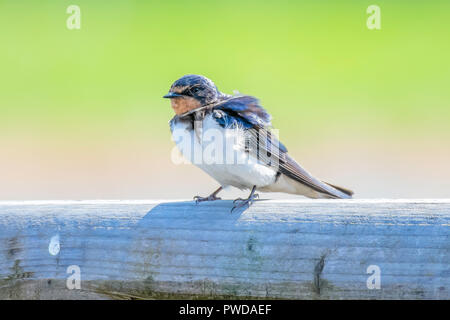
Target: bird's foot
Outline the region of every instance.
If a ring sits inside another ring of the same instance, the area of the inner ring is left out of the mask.
[[[259,195],[255,193],[252,193],[247,199],[237,198],[237,199],[233,201],[234,206],[233,207],[231,210],[231,213],[236,209],[246,206],[250,207],[251,203],[252,205],[254,201],[259,198]]]
[[[214,195],[209,195],[211,196],[205,197],[196,196],[192,199],[194,199],[196,203],[197,204],[201,202],[210,201],[221,200],[221,198]]]
[[[194,196],[196,197],[192,198],[195,200],[196,204],[201,203],[199,202],[210,201],[221,200],[221,198],[216,196],[218,195],[217,194],[224,188],[221,186],[216,190],[213,193],[207,197]]]

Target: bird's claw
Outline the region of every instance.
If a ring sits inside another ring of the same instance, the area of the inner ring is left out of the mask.
[[[231,213],[236,209],[243,207],[247,205],[250,206],[255,200],[259,198],[259,195],[255,193],[248,198],[246,199],[238,198],[233,201],[234,206],[233,207],[231,210]],[[236,204],[235,203],[238,201],[240,201],[240,203]]]
[[[201,202],[210,201],[221,200],[221,198],[219,197],[213,196],[211,195],[207,197],[194,196],[193,199],[195,200],[196,204],[197,204]]]

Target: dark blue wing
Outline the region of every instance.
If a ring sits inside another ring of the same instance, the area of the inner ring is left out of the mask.
[[[267,165],[272,166],[276,165],[279,172],[317,191],[328,195],[333,198],[351,198],[352,192],[348,190],[327,184],[314,177],[304,169],[292,158],[287,153],[286,147],[268,130],[271,125],[271,117],[258,103],[256,98],[249,96],[241,96],[239,97],[234,97],[214,107],[214,116],[217,122],[223,127],[228,128],[240,127],[246,130],[249,140],[248,151],[256,156],[258,160]]]
[[[263,107],[259,105],[259,103],[257,99],[251,96],[239,96],[237,97],[233,97],[222,103],[214,107],[214,110],[222,110],[232,116],[236,116],[243,120],[250,125],[255,126],[259,126],[264,127],[271,126],[271,117]]]

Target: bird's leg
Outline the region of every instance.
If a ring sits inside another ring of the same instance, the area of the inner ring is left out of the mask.
[[[193,198],[196,202],[197,203],[205,201],[208,201],[221,200],[221,198],[216,196],[223,188],[222,186],[220,187],[210,195],[208,197],[204,197],[196,196]]]
[[[259,195],[255,193],[256,189],[256,185],[254,185],[248,198],[247,199],[237,198],[233,203],[239,202],[237,203],[239,204],[235,204],[231,211],[232,212],[236,209],[242,207],[246,205],[250,206],[254,201],[255,199],[259,198]]]

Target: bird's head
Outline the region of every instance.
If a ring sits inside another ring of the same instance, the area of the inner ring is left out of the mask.
[[[173,83],[168,93],[163,98],[170,98],[172,107],[177,115],[183,114],[191,110],[210,104],[214,102],[219,98],[221,94],[218,90],[213,81],[201,75],[185,75]]]

